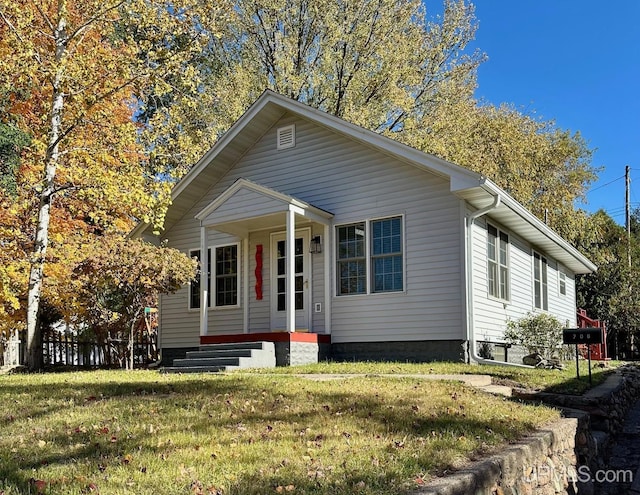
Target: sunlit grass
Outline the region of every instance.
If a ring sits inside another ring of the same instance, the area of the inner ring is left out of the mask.
[[[320,382],[294,376],[246,375],[162,375],[155,372],[108,372],[0,376],[0,400],[3,405],[0,421],[0,491],[7,495],[26,493],[69,494],[77,493],[128,494],[172,494],[183,493],[262,494],[275,493],[328,494],[379,494],[407,492],[432,477],[520,437],[559,416],[559,412],[546,407],[527,405],[472,389],[455,382],[433,382],[407,378],[360,377]]]

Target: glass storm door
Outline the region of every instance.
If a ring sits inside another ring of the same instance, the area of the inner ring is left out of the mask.
[[[280,233],[272,236],[271,257],[271,269],[272,273],[271,282],[271,330],[286,330],[286,311],[287,307],[286,278],[287,259],[285,233]],[[309,249],[309,231],[298,231],[295,236],[294,253],[295,274],[294,279],[295,303],[295,330],[309,329],[309,271],[310,258]]]

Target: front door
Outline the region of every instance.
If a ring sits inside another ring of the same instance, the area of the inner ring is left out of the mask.
[[[295,276],[294,280],[295,300],[295,330],[309,330],[310,278],[310,260],[309,247],[310,235],[308,230],[296,231],[294,251],[295,259]],[[286,306],[287,302],[286,291],[286,233],[272,234],[271,243],[271,330],[286,330]]]

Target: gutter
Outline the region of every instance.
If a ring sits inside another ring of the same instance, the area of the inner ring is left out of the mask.
[[[465,248],[466,252],[464,270],[465,270],[467,318],[466,327],[470,358],[479,364],[508,366],[524,368],[534,368],[531,366],[503,361],[492,360],[481,357],[477,354],[477,349],[475,337],[473,282],[473,243],[472,230],[476,219],[485,215],[491,211],[499,207],[502,200],[501,195],[498,191],[495,196],[492,204],[474,212],[466,217],[465,234]]]

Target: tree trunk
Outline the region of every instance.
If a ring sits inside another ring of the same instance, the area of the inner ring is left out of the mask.
[[[48,144],[44,162],[44,178],[41,191],[33,255],[31,261],[27,306],[27,365],[30,370],[37,370],[42,368],[42,356],[41,331],[39,319],[45,260],[49,237],[50,212],[52,199],[55,189],[55,179],[56,171],[59,160],[59,145],[65,96],[62,90],[62,83],[64,71],[63,62],[67,50],[66,21],[66,0],[58,0],[58,24],[54,33],[56,48],[56,69],[52,85],[53,85]]]

